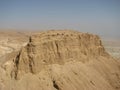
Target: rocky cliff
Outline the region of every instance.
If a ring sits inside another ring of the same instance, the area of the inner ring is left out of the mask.
[[[67,62],[74,60],[79,61],[84,63],[90,59],[93,58],[97,58],[100,56],[106,56],[107,54],[104,49],[104,48],[101,43],[101,41],[97,35],[87,34],[89,33],[83,33],[72,31],[48,31],[50,32],[45,32],[39,33],[34,35],[29,38],[29,42],[26,47],[22,48],[22,49],[19,53],[14,60],[15,64],[15,78],[17,78],[21,76],[25,73],[31,72],[32,73],[39,73],[44,66],[51,64],[64,64]]]
[[[54,31],[46,31],[34,34],[33,35],[29,37],[29,43],[19,51],[17,55],[15,55],[14,59],[10,60],[8,64],[8,62],[1,66],[5,69],[0,68],[0,72],[4,71],[4,73],[0,75],[2,76],[0,80],[2,80],[0,86],[1,84],[1,90],[35,90],[87,90],[119,90],[120,88],[120,62],[116,60],[113,59],[105,50],[100,39],[97,35],[87,34],[89,33],[83,33],[75,31],[70,31],[60,30],[56,31],[52,30]]]

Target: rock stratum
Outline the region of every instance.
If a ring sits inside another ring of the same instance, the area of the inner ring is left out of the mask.
[[[20,51],[9,54],[4,58],[2,59],[8,59],[0,64],[1,65],[0,72],[0,90],[120,90],[120,62],[112,58],[105,50],[100,39],[97,35],[93,35],[88,33],[83,33],[75,31],[63,30],[53,30],[49,31],[44,31],[39,33],[35,33],[29,37],[29,41],[27,45],[20,50]]]

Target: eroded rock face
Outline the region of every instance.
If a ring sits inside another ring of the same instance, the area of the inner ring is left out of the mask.
[[[0,67],[0,90],[119,90],[120,88],[120,62],[116,60],[115,60],[108,54],[106,52],[103,46],[99,37],[98,36],[86,33],[82,33],[75,31],[45,31],[43,32],[37,33],[32,35],[29,39],[29,43],[18,52],[11,57],[9,58],[12,60],[8,60],[2,64],[2,67]]]
[[[23,48],[15,59],[14,61],[15,63],[15,78],[17,78],[21,76],[25,73],[31,72],[32,73],[39,73],[41,70],[45,65],[54,64],[63,64],[72,60],[81,61],[81,62],[85,62],[92,58],[97,58],[100,56],[106,56],[107,54],[104,49],[104,48],[101,43],[101,41],[98,36],[90,34],[77,32],[73,31],[48,31],[50,32],[45,32],[37,34],[34,35],[29,38],[29,42],[26,47]]]

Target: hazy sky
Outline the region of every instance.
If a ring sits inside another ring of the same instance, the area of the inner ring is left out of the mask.
[[[47,29],[71,29],[78,30],[83,32],[87,32],[99,34],[105,36],[116,37],[120,38],[120,0],[0,0],[0,28],[17,29],[28,29],[35,30],[40,29],[38,30]]]

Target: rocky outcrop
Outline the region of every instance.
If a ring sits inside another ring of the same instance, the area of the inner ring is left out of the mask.
[[[15,64],[15,76],[13,75],[15,78],[19,78],[21,76],[25,73],[31,72],[32,73],[39,73],[44,66],[51,64],[64,64],[72,60],[80,61],[84,63],[90,59],[93,58],[97,58],[100,56],[104,56],[108,55],[105,51],[103,46],[102,45],[100,38],[96,35],[89,34],[87,33],[83,33],[72,31],[47,31],[49,32],[44,32],[36,34],[35,34],[29,38],[29,43],[23,48],[22,49],[19,54],[18,54],[14,60]]]
[[[7,60],[6,62],[2,62],[2,67],[0,67],[0,90],[120,90],[120,62],[116,60],[115,60],[107,53],[106,52],[101,42],[100,38],[96,35],[94,35],[86,33],[82,33],[75,31],[61,31],[57,30],[59,31],[46,31],[34,34],[29,37],[29,41],[27,45],[24,47],[18,52],[14,54],[10,54],[11,57],[6,58],[10,58],[12,60]]]

